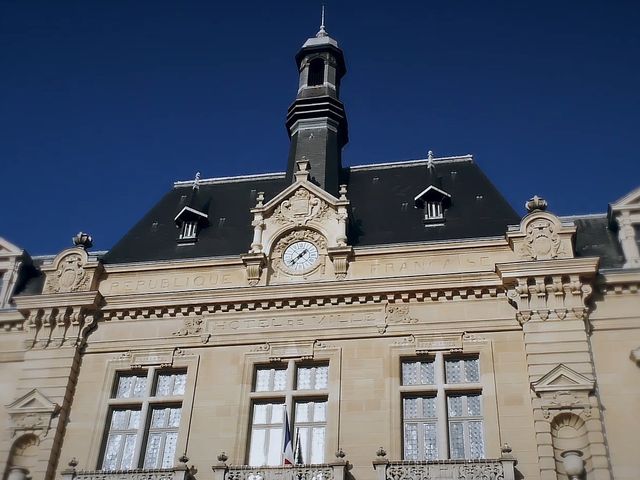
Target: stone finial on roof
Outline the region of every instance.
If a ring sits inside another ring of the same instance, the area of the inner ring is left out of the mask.
[[[427,161],[427,169],[430,170],[435,168],[434,161],[433,163],[434,157],[433,153],[430,149],[428,152]]]
[[[320,28],[317,34],[316,35],[317,38],[327,37],[329,35],[328,34],[325,29],[325,9],[324,5],[322,5],[321,16],[321,23]]]
[[[309,169],[310,163],[306,157],[307,156],[302,156],[302,158],[296,161],[298,169],[295,173],[296,181],[303,181],[308,180],[310,172]]]
[[[526,210],[531,213],[535,211],[545,211],[548,205],[547,201],[543,198],[535,195],[525,203]]]
[[[201,173],[198,171],[197,170],[193,183],[193,187],[191,187],[195,190],[198,190],[199,188],[200,181],[201,177]]]
[[[84,248],[85,250],[92,247],[93,245],[92,241],[92,237],[88,234],[81,231],[72,238],[74,246]]]

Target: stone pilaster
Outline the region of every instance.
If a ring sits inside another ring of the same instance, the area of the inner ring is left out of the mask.
[[[506,234],[514,251],[523,261],[495,265],[507,291],[509,301],[516,309],[515,315],[522,327],[524,339],[538,453],[541,480],[565,479],[560,453],[570,445],[583,452],[588,479],[611,480],[611,473],[604,435],[601,406],[595,392],[595,374],[589,338],[590,333],[588,300],[591,294],[598,265],[598,258],[574,258],[572,240],[575,227],[561,222],[556,216],[543,211],[544,207],[533,211],[522,220],[520,228],[512,230]],[[576,438],[560,438],[568,432]]]

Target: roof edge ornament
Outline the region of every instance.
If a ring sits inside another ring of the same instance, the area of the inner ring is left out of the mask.
[[[192,185],[193,190],[199,190],[201,175],[200,171],[197,171],[195,175],[195,177],[193,181],[193,187]]]
[[[92,239],[91,235],[90,235],[81,231],[75,235],[72,239],[74,246],[82,248],[86,250],[93,246]]]
[[[329,36],[325,29],[325,7],[323,3],[322,7],[321,12],[321,23],[320,28],[317,34],[316,33],[316,38],[321,38]]]
[[[525,207],[530,214],[536,211],[544,211],[547,209],[548,205],[547,201],[543,198],[538,196],[539,195],[535,195],[525,203]]]

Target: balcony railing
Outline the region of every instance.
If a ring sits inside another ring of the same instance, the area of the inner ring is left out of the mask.
[[[181,466],[168,469],[148,469],[128,470],[106,471],[102,470],[86,471],[71,469],[64,470],[62,473],[62,480],[192,480],[192,476],[188,468]]]
[[[377,475],[377,480],[511,480],[515,480],[514,466],[516,460],[512,457],[503,457],[499,459],[459,460],[428,461],[422,462],[375,460],[373,464]]]
[[[242,465],[243,466],[228,466],[223,463],[213,466],[214,476],[214,480],[344,480],[347,462],[343,461],[339,461],[331,464],[317,464],[299,465],[288,467],[254,467]]]

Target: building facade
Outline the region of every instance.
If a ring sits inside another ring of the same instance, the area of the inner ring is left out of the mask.
[[[640,425],[640,319],[638,229],[640,222],[640,188],[610,205],[607,214],[558,218],[538,196],[527,202],[528,214],[521,219],[468,155],[350,167],[342,166],[341,150],[348,141],[348,125],[339,87],[346,70],[343,52],[322,27],[316,36],[307,40],[296,57],[300,76],[299,89],[285,121],[292,143],[285,173],[179,182],[108,252],[90,253],[91,238],[79,233],[73,247],[34,263],[10,291],[3,282],[5,308],[0,312],[1,460],[5,480],[130,480],[201,479],[230,480],[374,480],[479,479],[488,480],[637,479],[640,468],[634,436]],[[17,278],[15,262],[0,263],[3,278]],[[10,244],[1,244],[11,258],[29,258]]]

